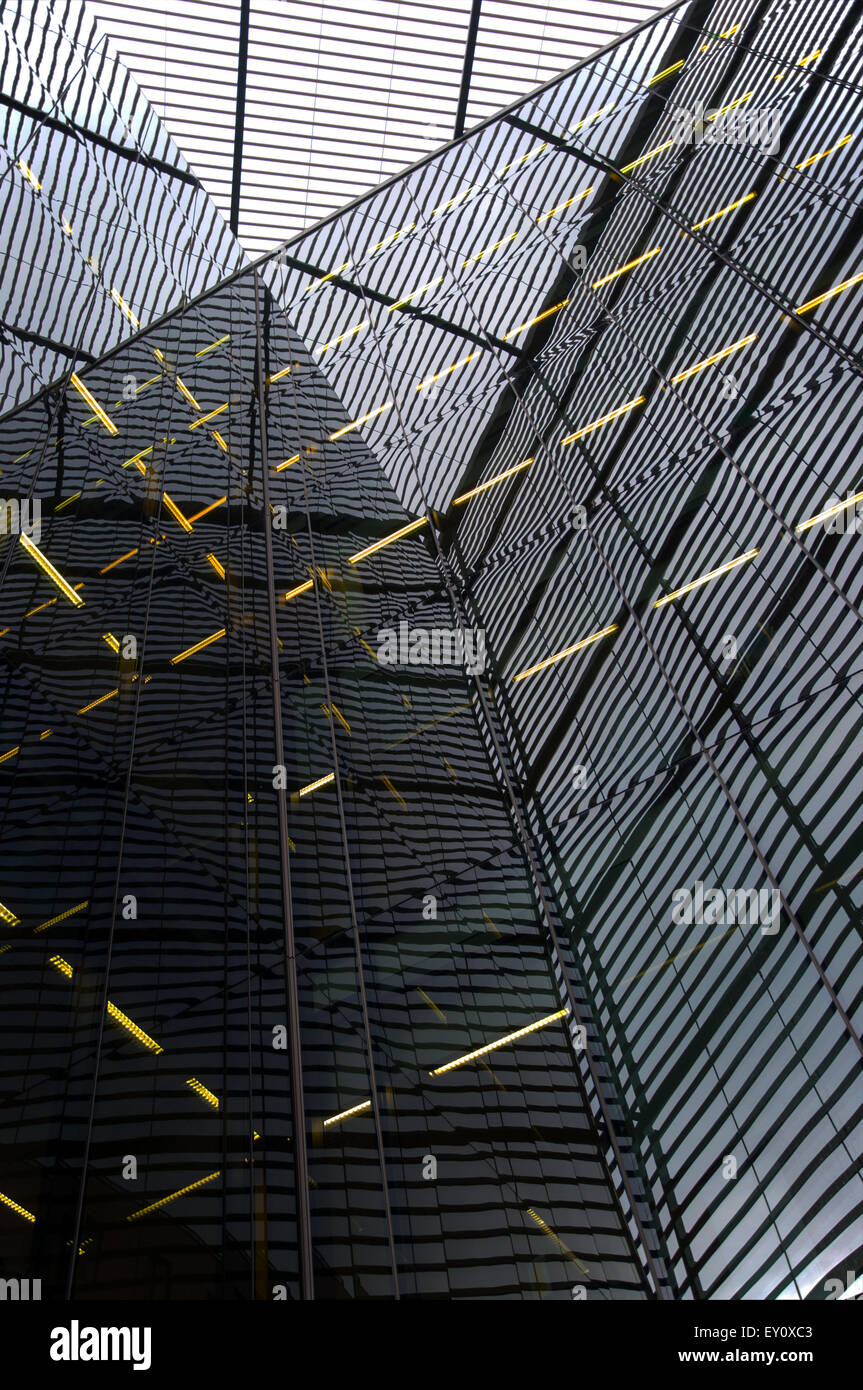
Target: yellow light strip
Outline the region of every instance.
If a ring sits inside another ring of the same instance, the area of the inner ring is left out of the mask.
[[[314,581],[310,579],[288,591],[282,595],[282,602],[287,601],[314,588]]]
[[[182,1196],[212,1181],[221,1175],[221,1169],[205,1177],[129,1215],[126,1219],[130,1222],[138,1219],[160,1208]]]
[[[84,601],[55,568],[34,542],[27,535],[22,533],[18,537],[19,542],[48,576],[55,583],[62,593],[77,608],[84,606]]]
[[[177,655],[171,658],[171,664],[175,665],[220,639],[226,635],[226,629],[223,628]]]
[[[308,286],[304,292],[307,293],[339,274],[343,271],[351,267],[352,262],[348,261],[339,267],[329,272]]]
[[[837,504],[797,525],[794,531],[800,533],[825,520],[863,501],[863,491],[842,502]]]
[[[228,497],[222,497],[215,502],[209,505],[193,516],[188,519],[190,523],[194,523],[210,512],[225,504]]]
[[[532,1208],[528,1208],[527,1212],[547,1237],[554,1241],[567,1257],[578,1265],[580,1269],[585,1275],[589,1274],[589,1269],[565,1244],[536,1212]]]
[[[98,403],[76,373],[71,373],[70,382],[78,391],[93,411],[95,416],[101,421],[110,434],[116,436],[120,432],[103,409]]]
[[[403,227],[394,233],[386,237],[370,248],[365,255],[372,255],[395,240],[402,235],[411,231],[415,228],[416,223],[412,223]]]
[[[163,493],[163,500],[168,509],[181,526],[187,533],[191,533],[193,529],[191,524],[172,500],[167,493]]]
[[[846,136],[835,145],[826,151],[816,154],[793,166],[798,170],[802,170],[816,162],[828,156],[851,141],[854,137],[853,133]]]
[[[564,202],[556,206],[536,218],[537,224],[553,216],[560,211],[564,210],[570,206],[575,202],[587,196],[593,191],[593,187],[591,186]]]
[[[519,673],[513,677],[513,683],[520,681],[568,657],[578,651],[604,637],[618,630],[616,624],[611,624],[586,638]]]
[[[859,283],[863,278],[863,272],[826,292],[812,300],[807,302],[795,309],[795,313],[801,314],[818,305],[828,299]]]
[[[751,99],[754,94],[754,90],[752,90],[709,115],[707,119],[712,122],[718,119],[723,115],[735,108]]]
[[[19,159],[17,162],[17,168],[32,185],[37,191],[41,191],[41,184],[35,176],[28,165]]]
[[[333,441],[361,426],[363,424],[391,407],[394,402],[390,401],[374,409],[358,419],[351,422],[346,426],[340,429],[329,436],[330,441]]]
[[[211,1091],[195,1078],[190,1078],[185,1082],[189,1087],[212,1107],[218,1110],[220,1102],[217,1097]]]
[[[643,403],[646,398],[642,395],[627,403],[563,439],[560,444],[566,445],[580,438]]]
[[[116,560],[112,562],[101,570],[100,569],[100,574],[105,574],[115,567],[138,553],[138,549],[135,549]]]
[[[389,311],[393,311],[403,306],[427,290],[443,282],[444,276],[442,275],[415,290],[404,298],[387,306]]]
[[[164,1049],[140,1028],[109,1000],[106,1006],[106,1011],[113,1021],[123,1028],[133,1036],[149,1050],[157,1054],[162,1053]]]
[[[755,548],[731,561],[715,570],[711,571],[686,585],[661,598],[654,603],[653,607],[658,608],[728,572],[740,565],[752,559],[759,553],[759,549]]]
[[[349,564],[355,564],[401,538],[417,531],[428,523],[425,517],[410,523],[399,530],[385,537],[357,553],[349,557]]]
[[[581,121],[568,132],[572,134],[587,124],[598,118],[602,115],[615,109],[616,103],[604,108],[601,108],[596,112]]]
[[[661,247],[658,246],[641,256],[633,260],[595,282],[593,282],[591,287],[595,289],[613,280],[656,255],[660,253]]]
[[[329,349],[339,344],[347,338],[352,336],[370,324],[370,320],[365,320],[346,331],[336,338],[325,343],[317,347],[313,350],[314,354],[323,354]]]
[[[54,508],[55,513],[57,513],[82,496],[82,492],[79,491],[64,500]]]
[[[226,402],[222,405],[192,422],[188,426],[189,430],[193,430],[220,414],[229,408],[230,402]]]
[[[297,798],[302,797],[313,792],[318,789],[335,781],[335,776],[334,772],[330,772],[312,783],[308,784],[297,792]]]
[[[49,729],[45,729],[40,735],[40,741],[42,741],[53,734],[53,730]]]
[[[366,1101],[328,1118],[323,1121],[323,1126],[327,1127],[355,1114],[358,1114],[371,1108],[371,1099]]]
[[[292,367],[288,366],[273,374],[267,378],[266,384],[269,385],[292,373]]]
[[[82,910],[88,906],[89,900],[84,901],[72,907],[34,928],[34,934],[39,934],[68,917]]]
[[[432,376],[423,380],[417,385],[416,390],[421,391],[426,387],[433,384],[443,377],[449,374],[458,368],[466,364],[482,353],[482,349],[477,349],[472,353]]]
[[[678,70],[684,66],[684,60],[681,59],[667,68],[650,78],[646,85],[651,85],[658,82],[667,76]]]
[[[118,695],[119,691],[117,687],[115,689],[94,700],[77,711],[78,716],[87,712]]]
[[[468,1063],[493,1051],[503,1047],[567,1015],[568,1009],[564,1008],[534,1022],[498,1040],[486,1045],[431,1071],[429,1074],[433,1076],[441,1074]]]
[[[274,468],[273,472],[279,472],[284,470],[288,467],[299,461],[300,455],[296,454],[293,456]]]
[[[18,925],[20,920],[12,911],[1,903],[0,904],[0,919],[1,919],[11,925]]]
[[[496,485],[532,464],[535,460],[531,457],[521,463],[487,480],[473,489],[452,500],[451,505],[460,505],[475,496]]]
[[[567,299],[531,319],[521,324],[516,328],[503,335],[503,342],[514,336],[515,336],[525,329],[538,323],[550,316],[555,314],[568,305],[570,301]]]
[[[226,455],[229,451],[227,443],[219,431],[213,431],[212,438]]]
[[[493,251],[515,239],[519,234],[516,232],[485,248],[480,252],[473,256],[468,258],[462,262],[462,269],[482,259],[488,253]]]
[[[4,762],[18,754],[20,751],[20,745],[8,751],[0,756],[0,763]]]
[[[407,803],[395,787],[389,777],[385,775],[381,775],[381,779],[392,795],[404,809],[407,809]]]
[[[221,579],[225,579],[226,572],[223,565],[213,553],[207,553],[205,557],[210,564],[216,571]]]
[[[200,411],[202,408],[188,388],[185,385],[178,375],[175,378],[175,382],[181,393],[188,402],[196,411]]]
[[[677,384],[706,368],[725,357],[749,344],[757,339],[758,334],[750,334],[745,338],[699,362],[692,367],[670,379],[673,384]]]
[[[697,230],[717,219],[733,211],[757,196],[755,192],[750,192],[742,198],[693,225],[691,230]]]
[[[55,956],[48,959],[50,963],[60,972],[70,979],[73,978],[74,972],[72,967],[62,957]]]
[[[119,641],[112,633],[105,633],[101,635],[103,639],[115,653],[119,653]]]
[[[621,172],[626,173],[646,162],[673,145],[673,140],[670,139],[661,145],[647,152],[643,155],[626,166],[622,167]]]
[[[36,1219],[35,1216],[3,1193],[0,1191],[0,1202],[14,1211],[28,1221],[35,1224]]]
[[[351,734],[351,728],[348,722],[336,705],[333,702],[330,707],[332,712],[339,720],[349,735]]]
[[[195,357],[199,358],[215,349],[223,343],[229,340],[231,334],[228,334],[201,350],[195,353]]]

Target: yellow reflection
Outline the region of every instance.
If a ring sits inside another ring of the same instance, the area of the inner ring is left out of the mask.
[[[392,311],[401,307],[409,303],[415,298],[423,293],[427,290],[443,282],[445,276],[441,275],[432,281],[418,288],[402,299],[393,303],[388,306],[388,310]]]
[[[45,921],[34,929],[34,934],[39,934],[68,917],[75,914],[88,906],[89,900],[84,901]]]
[[[19,542],[48,576],[55,583],[62,593],[77,608],[84,606],[84,601],[55,568],[39,548],[27,535],[22,533],[18,538]]]
[[[391,401],[376,408],[333,433],[329,437],[331,442],[358,428],[364,423],[392,407],[393,401]]]
[[[756,548],[720,567],[700,577],[686,585],[661,598],[654,603],[653,607],[658,608],[701,586],[726,573],[740,565],[754,558],[759,552],[759,548]]]
[[[799,170],[803,170],[818,161],[828,156],[851,141],[854,137],[853,133],[847,135],[832,147],[820,153],[814,155],[795,165],[794,167]]]
[[[282,601],[287,601],[301,594],[310,590],[314,587],[314,581],[310,579],[282,595]]]
[[[300,798],[313,792],[318,789],[335,781],[335,772],[331,772],[300,789],[296,795]]]
[[[751,192],[740,199],[705,218],[692,226],[692,230],[697,230],[713,221],[718,219],[731,212],[756,197],[756,192]]]
[[[617,624],[611,624],[586,638],[530,667],[513,677],[513,683],[520,681],[538,672],[567,658],[571,655],[618,630]]]
[[[591,287],[595,289],[613,280],[644,262],[650,259],[661,251],[661,247],[657,246],[648,252],[624,265],[593,283]]]
[[[35,1223],[36,1219],[34,1215],[28,1211],[2,1192],[0,1192],[0,1202],[11,1209],[31,1223]]]
[[[648,161],[673,145],[673,140],[670,139],[661,145],[647,152],[643,155],[629,164],[622,167],[621,172],[626,173]]]
[[[213,634],[175,656],[171,658],[171,664],[175,665],[220,639],[226,635],[226,629],[222,628]]]
[[[194,1077],[187,1080],[186,1084],[212,1107],[218,1110],[220,1102],[214,1093],[213,1093],[199,1081]]]
[[[328,1118],[323,1121],[323,1126],[327,1127],[351,1116],[365,1111],[371,1109],[372,1100],[367,1100],[359,1104]]]
[[[516,1031],[433,1070],[429,1074],[433,1076],[444,1073],[484,1056],[552,1023],[568,1014],[568,1008],[564,1008],[540,1019]]]
[[[863,491],[804,521],[795,527],[795,531],[800,533],[825,520],[837,514],[854,506],[863,499]]]
[[[863,272],[854,277],[827,291],[815,298],[794,309],[797,314],[801,314],[816,306],[830,298],[859,283],[863,278]]]
[[[482,349],[476,349],[475,351],[454,363],[432,376],[423,380],[417,385],[416,390],[421,391],[428,386],[433,384],[445,376],[469,362],[482,353]]]
[[[646,398],[642,395],[636,398],[563,439],[560,444],[566,445],[580,438],[643,403]]]
[[[147,1214],[160,1208],[182,1196],[212,1181],[221,1175],[221,1170],[217,1170],[209,1175],[131,1214],[126,1219],[131,1222]]]
[[[18,925],[20,920],[12,911],[1,903],[0,904],[0,919],[1,919],[11,925]]]
[[[567,1257],[578,1265],[580,1269],[585,1275],[589,1275],[589,1269],[565,1244],[536,1212],[531,1207],[526,1211],[542,1230],[544,1234],[557,1244],[557,1245]]]
[[[647,85],[651,85],[658,82],[684,66],[684,60],[681,59],[662,71],[656,74],[648,80]]]
[[[110,434],[118,436],[118,429],[75,372],[70,375],[71,383],[94,412],[95,416],[101,421]]]
[[[355,564],[370,555],[393,543],[399,539],[415,532],[427,524],[427,518],[424,517],[414,521],[378,541],[352,556],[349,557],[349,563]]]
[[[758,334],[750,334],[745,338],[699,362],[692,367],[670,379],[673,384],[677,384],[701,371],[734,352],[746,346],[757,339]]]
[[[509,236],[498,241],[498,242],[488,246],[478,253],[462,262],[462,269],[482,259],[487,254],[495,250],[514,239],[518,236],[517,231]]]
[[[529,466],[535,460],[531,457],[521,463],[487,480],[473,489],[452,500],[451,505],[460,505],[475,496],[496,485]]]
[[[515,336],[527,328],[542,321],[548,317],[555,314],[568,305],[570,301],[567,299],[540,314],[528,321],[526,321],[503,335],[503,342],[514,336]]]
[[[193,430],[220,414],[229,408],[229,402],[226,402],[208,413],[193,421],[188,426],[189,430]]]
[[[594,190],[592,186],[540,215],[536,220],[539,223],[555,215],[559,212],[567,208],[577,201],[582,199],[587,196]]]

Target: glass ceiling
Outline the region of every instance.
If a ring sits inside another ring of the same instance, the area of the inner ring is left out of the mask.
[[[86,7],[137,80],[186,158],[251,255],[262,253],[448,142],[459,126],[460,95],[465,91],[464,128],[469,129],[666,7],[638,0],[587,0],[574,10],[567,0],[455,0],[432,4],[417,0],[368,0],[360,9],[332,0],[190,0],[179,6],[156,0],[143,5],[124,0],[87,0]],[[238,86],[246,74],[238,180],[235,175]],[[247,42],[243,41],[244,10],[248,12]]]

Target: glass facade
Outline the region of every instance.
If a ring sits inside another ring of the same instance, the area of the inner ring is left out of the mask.
[[[3,256],[0,260],[0,411],[20,404],[72,366],[88,364],[156,318],[244,265],[243,253],[129,73],[110,54],[86,5],[77,0],[7,0],[0,9],[0,141],[4,172],[0,193]]]
[[[4,490],[0,885],[4,1124],[0,1162],[0,1276],[42,1278],[45,1297],[179,1299],[820,1299],[861,1260],[859,748],[860,590],[857,526],[861,279],[854,191],[861,69],[859,8],[721,1],[679,6],[474,132],[89,363],[75,356],[52,384],[2,420]]]

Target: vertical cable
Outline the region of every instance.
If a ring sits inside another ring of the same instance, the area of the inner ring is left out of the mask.
[[[308,1162],[299,1017],[299,1001],[290,871],[286,797],[281,791],[277,798],[281,885],[285,936],[286,976],[292,1111],[295,1145],[295,1178],[300,1286],[302,1300],[314,1300],[314,1277],[312,1255]],[[265,384],[258,271],[252,270],[254,289],[256,337],[256,376],[260,438],[264,533],[273,711],[275,757],[277,765],[284,766],[284,760],[270,503]]]

